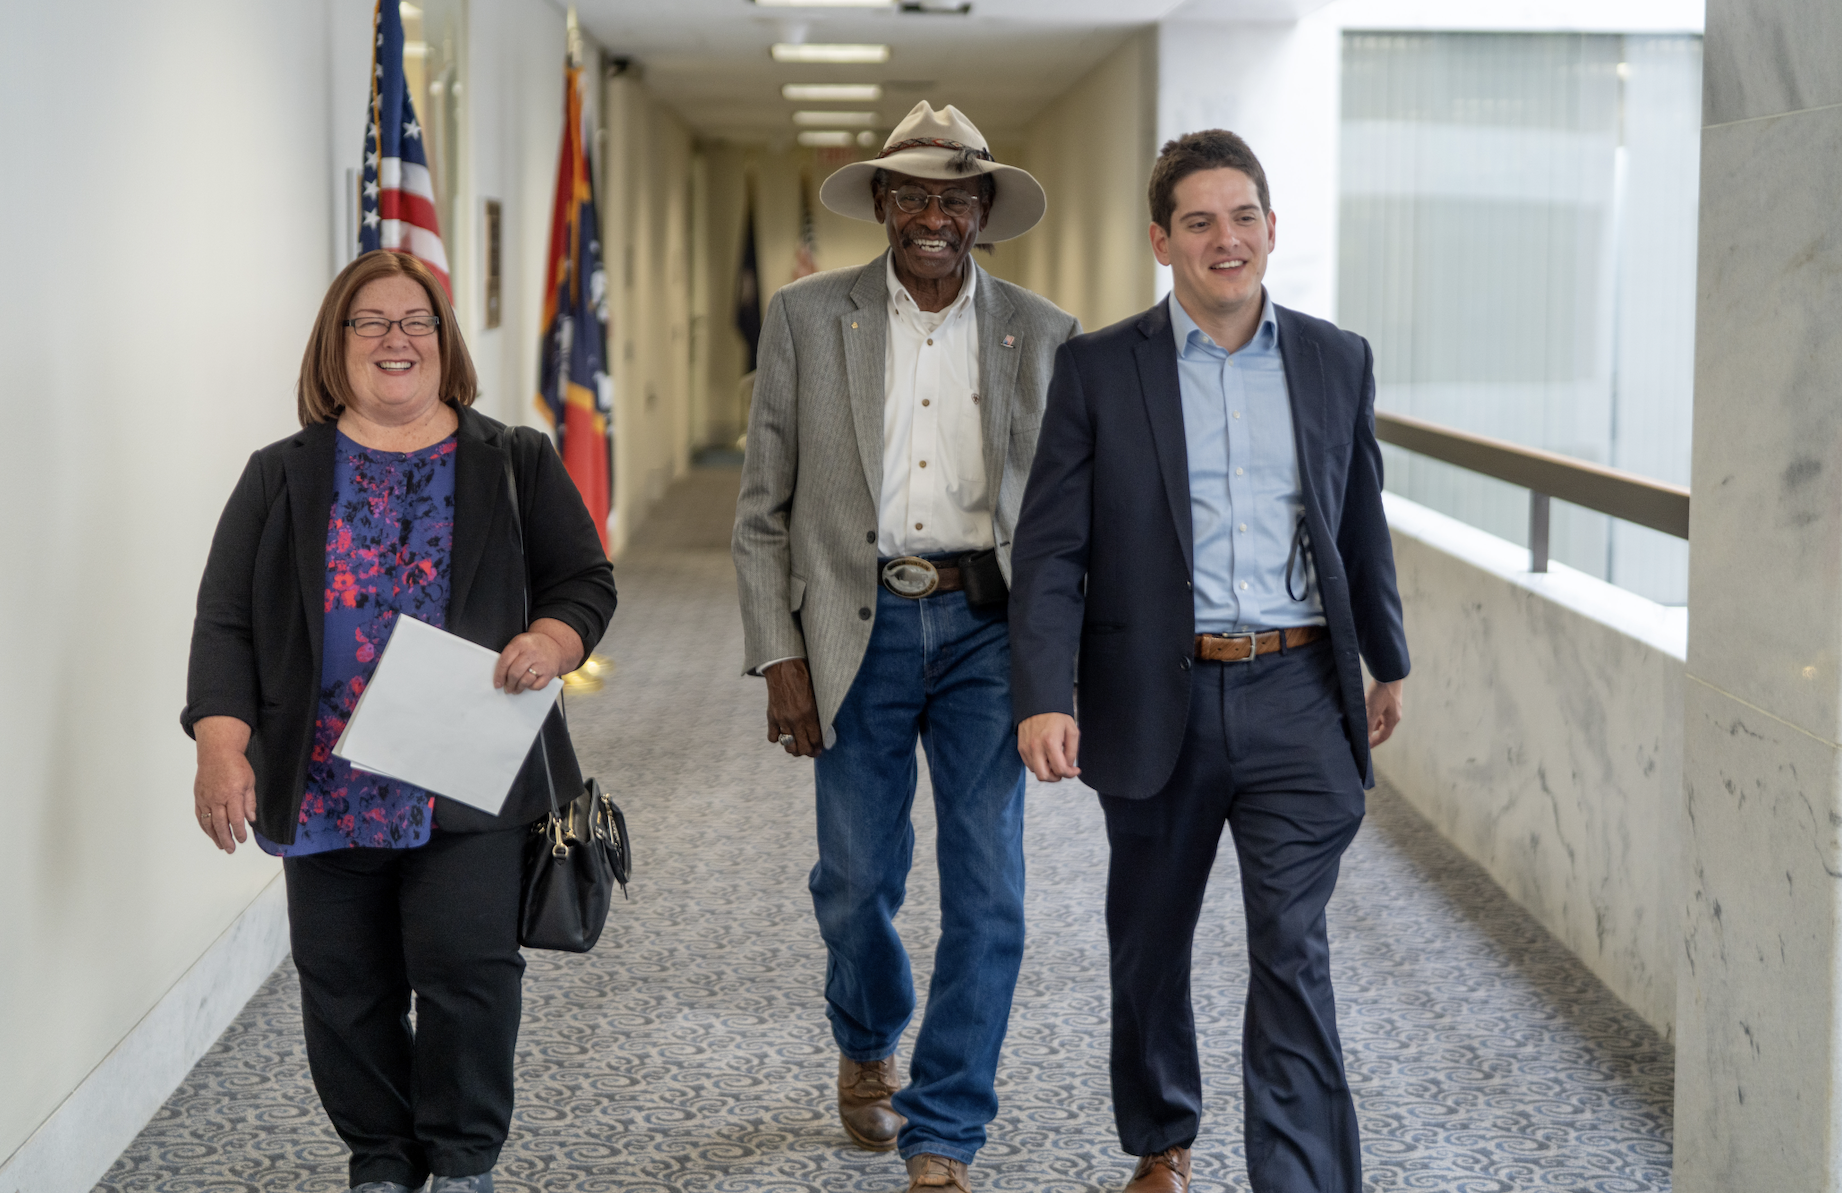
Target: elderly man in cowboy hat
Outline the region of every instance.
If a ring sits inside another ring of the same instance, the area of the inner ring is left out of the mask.
[[[1080,331],[1077,320],[1036,295],[991,276],[970,258],[973,247],[1023,235],[1047,207],[1042,187],[1024,170],[995,163],[976,127],[951,105],[939,112],[922,102],[906,116],[875,160],[847,165],[824,182],[820,199],[836,213],[884,224],[890,249],[868,265],[810,275],[776,292],[765,314],[733,545],[746,638],[746,672],[767,677],[769,738],[794,756],[814,758],[819,856],[809,884],[828,957],[824,997],[840,1055],[838,1104],[845,1131],[862,1148],[901,1151],[913,1189],[970,1190],[968,1170],[998,1106],[993,1083],[1023,949],[1023,769],[1012,744],[1007,607],[1011,540],[1058,346]],[[926,1013],[902,1087],[894,1052],[916,1006],[908,959],[894,926],[912,858],[917,739],[925,746],[935,802],[942,924]]]

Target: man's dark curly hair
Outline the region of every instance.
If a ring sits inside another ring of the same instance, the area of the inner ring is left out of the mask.
[[[1254,182],[1263,214],[1271,209],[1267,178],[1257,157],[1242,138],[1228,130],[1210,129],[1186,134],[1165,144],[1151,174],[1149,189],[1149,202],[1153,221],[1169,232],[1175,206],[1174,189],[1180,181],[1191,174],[1210,169],[1231,168],[1242,171]]]

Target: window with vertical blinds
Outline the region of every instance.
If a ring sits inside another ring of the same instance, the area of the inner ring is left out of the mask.
[[[1370,339],[1375,351],[1379,407],[1679,483],[1688,483],[1694,335],[1701,39],[1690,36],[1350,32],[1344,40],[1338,322]],[[1664,603],[1686,602],[1687,543],[1557,502],[1552,530],[1555,559]],[[1388,489],[1516,542],[1527,540],[1526,491],[1387,447]]]

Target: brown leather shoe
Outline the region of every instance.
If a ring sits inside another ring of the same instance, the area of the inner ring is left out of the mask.
[[[1131,1180],[1125,1188],[1125,1193],[1188,1193],[1191,1171],[1191,1156],[1189,1147],[1178,1147],[1152,1155],[1140,1157]]]
[[[892,1109],[891,1096],[901,1087],[894,1054],[876,1062],[856,1062],[840,1055],[838,1073],[838,1102],[841,1121],[848,1135],[859,1146],[872,1151],[888,1151],[896,1149],[898,1132],[906,1120]]]
[[[922,1153],[911,1157],[905,1162],[909,1178],[908,1193],[929,1190],[947,1190],[953,1193],[971,1193],[969,1179],[968,1166],[964,1163],[937,1155]]]

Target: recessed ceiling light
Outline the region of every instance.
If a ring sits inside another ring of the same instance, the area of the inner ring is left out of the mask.
[[[775,43],[770,51],[777,62],[843,64],[875,64],[887,62],[890,56],[890,47],[886,44],[806,43]]]
[[[762,7],[798,7],[821,8],[849,7],[872,8],[895,8],[898,0],[754,0],[755,4]]]
[[[848,131],[801,131],[796,138],[800,145],[810,147],[847,147],[856,143],[856,135]]]
[[[798,125],[828,127],[862,127],[875,125],[877,121],[877,113],[868,111],[856,112],[812,111],[795,111],[793,115],[793,122]]]
[[[877,84],[785,84],[782,89],[783,98],[797,102],[874,102],[882,99],[882,87]]]

